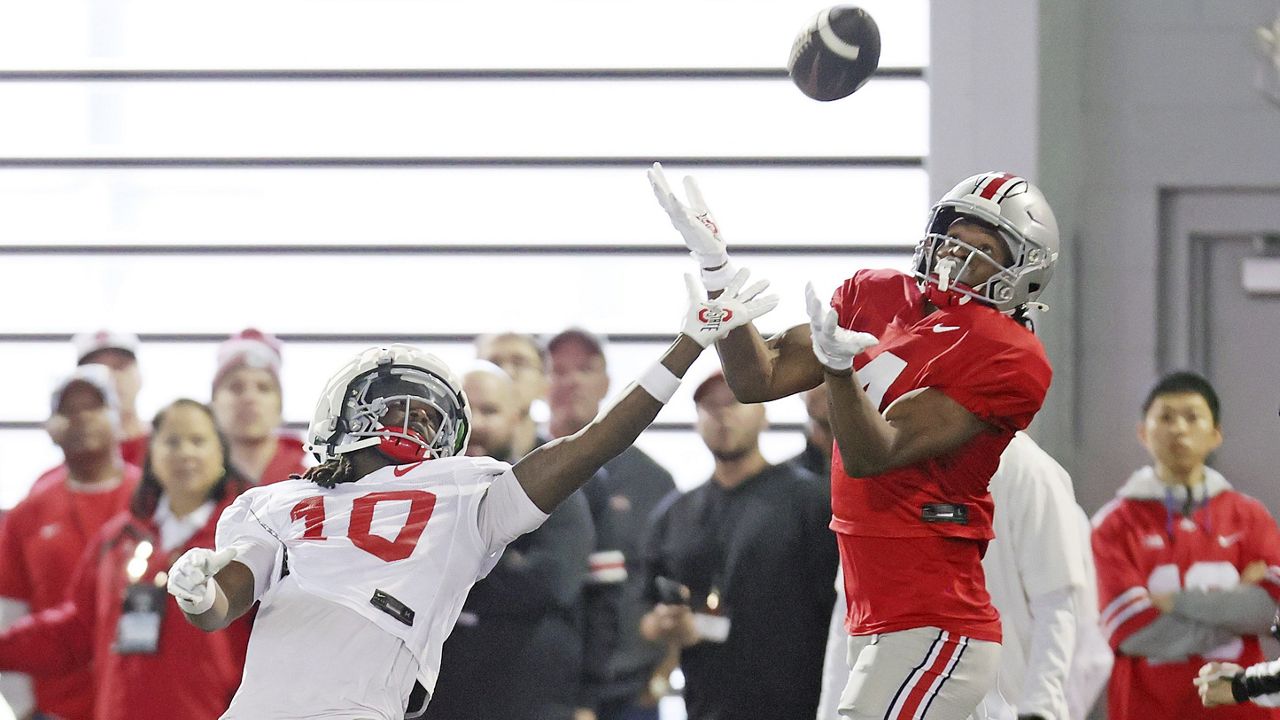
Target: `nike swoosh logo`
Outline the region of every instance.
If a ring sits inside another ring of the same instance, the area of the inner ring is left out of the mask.
[[[393,469],[393,473],[395,477],[401,477],[418,468],[424,461],[420,461],[407,465],[395,466]]]
[[[959,326],[936,325],[932,327],[933,332],[938,333],[952,331],[960,329]]]
[[[1235,533],[1235,534],[1224,536],[1219,535],[1219,544],[1224,548],[1229,547],[1241,539],[1241,533]]]

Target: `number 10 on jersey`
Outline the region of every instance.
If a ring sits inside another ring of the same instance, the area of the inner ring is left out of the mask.
[[[386,562],[403,560],[412,554],[434,511],[436,495],[419,489],[368,493],[353,500],[347,536],[356,547]],[[316,495],[298,502],[291,510],[290,517],[295,522],[304,521],[303,541],[323,541],[328,539],[323,530],[326,518],[325,496]],[[409,501],[409,510],[404,523],[392,541],[373,533],[374,512],[378,502]]]

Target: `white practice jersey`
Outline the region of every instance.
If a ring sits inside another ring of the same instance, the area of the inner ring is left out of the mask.
[[[266,628],[257,626],[288,623],[300,613],[272,612],[273,598],[288,606],[310,597],[343,606],[403,642],[419,664],[417,677],[430,691],[435,686],[442,646],[459,614],[471,586],[490,571],[508,542],[540,525],[546,519],[520,487],[509,465],[487,458],[456,457],[382,468],[356,481],[325,489],[308,480],[296,479],[248,490],[223,512],[217,528],[217,549],[235,547],[238,560],[253,570],[256,597],[262,606],[253,635],[296,639],[298,653],[314,652],[307,634],[326,632],[324,627]],[[360,673],[337,656],[330,666]],[[255,652],[251,638],[250,665]],[[246,665],[246,680],[254,668]]]

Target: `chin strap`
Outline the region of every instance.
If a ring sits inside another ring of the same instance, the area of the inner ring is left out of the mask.
[[[936,308],[944,308],[964,305],[971,301],[972,297],[956,291],[958,284],[952,284],[949,290],[943,290],[933,282],[926,282],[923,291],[926,300]]]

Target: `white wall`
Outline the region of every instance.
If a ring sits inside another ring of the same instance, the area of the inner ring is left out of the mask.
[[[59,458],[40,427],[48,414],[48,388],[70,368],[70,334],[105,327],[142,334],[143,416],[180,395],[207,399],[215,343],[248,325],[285,337],[285,415],[295,428],[309,419],[312,396],[345,355],[373,342],[414,341],[457,363],[470,359],[472,334],[510,330],[546,334],[576,323],[615,337],[609,355],[616,390],[661,352],[683,309],[687,253],[652,197],[643,170],[662,159],[671,178],[696,174],[742,264],[771,279],[783,303],[760,327],[771,332],[805,320],[800,295],[806,279],[827,290],[862,266],[905,266],[927,206],[928,87],[915,73],[928,62],[926,0],[867,0],[885,41],[881,66],[901,69],[840,103],[814,103],[792,87],[783,70],[794,34],[818,9],[783,0],[654,0],[644,3],[601,3],[594,0],[334,0],[330,2],[229,0],[212,9],[158,0],[64,0],[21,7],[0,3],[0,107],[23,110],[0,113],[0,472],[0,508],[18,501],[37,472]],[[711,466],[689,428],[693,408],[686,393],[678,396],[640,443],[669,465],[684,487],[704,480]],[[770,409],[781,430],[764,441],[771,460],[799,451],[802,407],[794,398]],[[692,374],[705,374],[715,362],[710,352]]]

